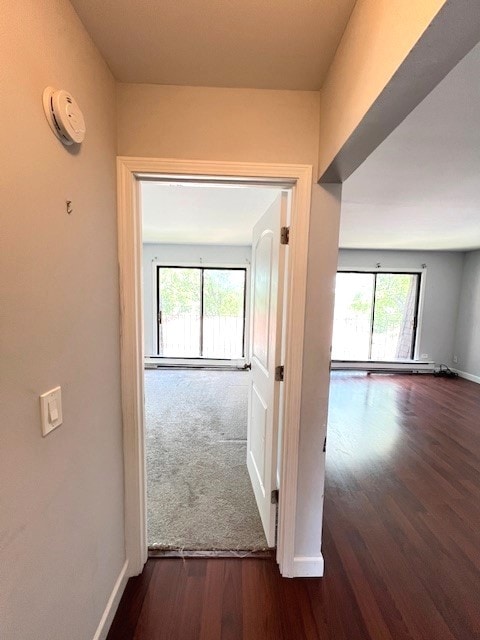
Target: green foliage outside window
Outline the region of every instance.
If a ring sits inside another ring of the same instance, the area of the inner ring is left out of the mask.
[[[239,317],[243,316],[245,274],[243,270],[216,270],[204,269],[204,316],[228,316]],[[194,268],[160,268],[160,296],[162,312],[167,315],[179,315],[187,313],[200,314],[200,298],[201,270]]]
[[[379,333],[384,333],[389,330],[392,326],[400,326],[403,320],[407,304],[412,288],[415,283],[415,277],[409,274],[377,274],[374,320],[374,330]],[[351,309],[357,313],[362,314],[370,311],[371,307],[371,298],[362,292],[355,295],[351,304]]]
[[[243,310],[244,302],[243,298],[245,271],[240,271],[218,270],[204,271],[204,314],[208,316],[215,316],[219,315],[224,316],[239,317],[243,316]]]
[[[377,280],[374,324],[374,328],[376,332],[383,333],[387,331],[393,326],[401,326],[406,312],[408,300],[411,288],[414,286],[414,277],[408,274],[377,274]]]
[[[163,313],[167,315],[179,315],[185,313],[200,312],[200,271],[196,269],[166,268],[160,268],[160,306]]]

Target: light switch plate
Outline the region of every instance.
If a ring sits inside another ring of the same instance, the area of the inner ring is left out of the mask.
[[[63,420],[62,410],[61,387],[59,386],[39,396],[40,398],[41,421],[42,429],[42,435],[45,436],[53,430],[62,424]]]

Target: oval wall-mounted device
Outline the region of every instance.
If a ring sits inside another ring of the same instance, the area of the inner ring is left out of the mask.
[[[51,128],[57,137],[66,145],[79,144],[84,140],[86,129],[85,121],[82,113],[78,105],[72,95],[68,92],[64,90],[58,90],[48,86],[43,93],[43,104],[46,117]]]

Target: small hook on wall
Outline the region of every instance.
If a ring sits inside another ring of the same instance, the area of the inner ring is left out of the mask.
[[[73,211],[72,206],[71,208],[72,201],[68,200],[66,200],[66,213],[70,215]]]

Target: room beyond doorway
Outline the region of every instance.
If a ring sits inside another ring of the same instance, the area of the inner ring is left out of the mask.
[[[283,359],[282,325],[284,317],[283,288],[286,266],[287,242],[282,242],[282,229],[288,225],[292,196],[287,186],[204,184],[182,180],[141,182],[143,289],[145,333],[145,444],[147,467],[148,546],[151,552],[253,552],[275,547],[279,480],[278,457],[283,395],[276,369]]]
[[[247,412],[248,404],[248,371],[154,369],[145,371],[148,532],[148,547],[157,550],[207,550],[254,551],[267,549],[267,545],[246,465]]]

